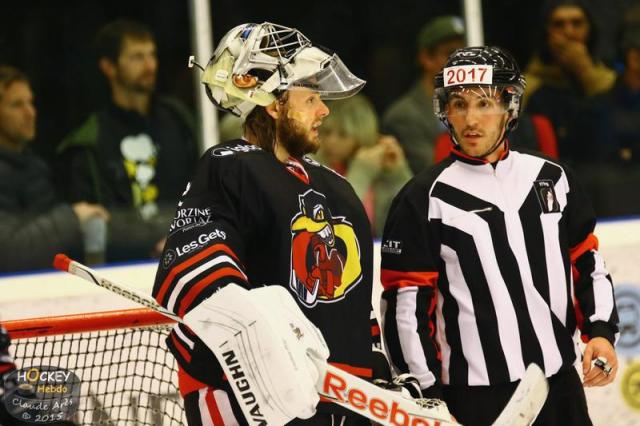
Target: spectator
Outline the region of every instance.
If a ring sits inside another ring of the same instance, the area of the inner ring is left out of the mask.
[[[30,151],[28,143],[35,138],[36,130],[36,111],[33,101],[33,94],[27,77],[17,69],[7,66],[0,66],[0,252],[0,272],[50,268],[55,253],[66,252],[77,257],[82,256],[82,239],[81,226],[94,217],[108,218],[108,213],[99,205],[80,202],[70,205],[62,203],[57,199],[48,165]]]
[[[433,110],[433,89],[435,75],[442,69],[449,55],[456,49],[464,46],[464,28],[462,19],[454,16],[441,16],[427,23],[420,31],[417,40],[417,58],[421,73],[420,78],[410,90],[392,104],[383,116],[383,132],[395,136],[404,150],[413,173],[416,174],[434,163],[433,158],[435,140],[445,129],[435,117]]]
[[[560,160],[577,163],[607,158],[610,151],[608,129],[605,117],[604,105],[596,95],[605,93],[613,86],[615,79],[615,72],[607,67],[596,58],[594,50],[597,34],[594,22],[583,2],[578,0],[556,0],[548,3],[543,11],[543,29],[538,52],[530,62],[526,70],[527,86],[525,96],[528,113],[546,115],[551,120],[557,137]]]
[[[348,99],[337,101],[331,104],[331,114],[325,119],[321,128],[322,142],[318,155],[318,159],[346,177],[349,182],[364,205],[372,225],[374,236],[381,236],[387,213],[395,195],[412,175],[401,147],[393,136],[379,134],[378,121],[374,108],[368,99],[362,95],[356,95]]]
[[[640,163],[640,23],[626,27],[623,33],[621,48],[622,59],[624,60],[624,70],[617,80],[611,92],[611,104],[610,111],[612,130],[618,152],[618,158],[624,163]]]
[[[192,117],[178,101],[154,94],[158,66],[155,41],[149,29],[134,21],[120,20],[108,24],[99,32],[96,43],[100,69],[107,79],[111,89],[111,102],[88,118],[84,124],[65,138],[59,149],[66,172],[66,184],[70,201],[99,202],[109,209],[112,215],[107,246],[107,261],[113,261],[146,258],[150,255],[156,255],[162,250],[164,238],[174,212],[175,201],[184,188],[197,159],[197,150]]]
[[[593,198],[597,213],[601,217],[637,214],[640,210],[640,197],[638,197],[638,187],[640,183],[640,170],[637,166],[640,162],[640,27],[637,20],[639,9],[631,8],[625,15],[625,23],[619,47],[621,57],[624,61],[624,68],[611,91],[598,97],[605,109],[610,138],[608,145],[607,159],[613,160],[596,164],[588,164],[577,171],[586,188]]]

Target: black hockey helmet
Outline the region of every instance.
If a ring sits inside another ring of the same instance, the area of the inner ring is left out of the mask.
[[[435,115],[451,130],[446,114],[446,106],[451,93],[469,86],[476,87],[493,88],[494,93],[499,93],[506,111],[511,115],[506,124],[505,135],[517,126],[517,120],[520,113],[522,97],[526,83],[516,61],[511,54],[502,48],[489,46],[477,46],[458,49],[450,55],[444,68],[435,76],[435,89],[433,101]]]

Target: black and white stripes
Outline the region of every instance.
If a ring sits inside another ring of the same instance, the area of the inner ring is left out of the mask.
[[[522,377],[527,365],[533,362],[541,366],[548,376],[572,365],[576,359],[577,347],[573,340],[576,325],[583,323],[582,332],[588,334],[593,323],[602,323],[611,340],[616,330],[617,317],[614,306],[611,281],[597,252],[597,241],[592,234],[594,223],[593,213],[579,189],[561,166],[534,155],[511,152],[495,165],[451,160],[431,171],[417,176],[401,193],[395,201],[385,228],[384,241],[393,240],[402,244],[403,253],[382,253],[384,330],[392,361],[397,369],[416,373],[425,389],[438,381],[446,384],[487,385],[515,381]],[[427,293],[436,301],[434,313],[430,315],[431,300],[419,300],[424,287],[399,287],[403,275],[437,272],[437,285]],[[429,339],[428,328],[419,324],[434,321],[437,332]],[[572,268],[580,273],[575,283]],[[417,231],[422,237],[422,242],[415,237]],[[575,296],[579,310],[574,309]]]

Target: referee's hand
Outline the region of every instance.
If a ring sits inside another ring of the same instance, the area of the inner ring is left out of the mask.
[[[595,337],[589,341],[585,349],[583,359],[583,386],[587,387],[600,386],[604,386],[612,382],[615,378],[618,368],[618,363],[616,354],[614,348],[608,340],[602,337]],[[591,364],[595,360],[599,357],[605,358],[607,362],[611,367],[610,373],[606,374],[604,370],[597,366]]]

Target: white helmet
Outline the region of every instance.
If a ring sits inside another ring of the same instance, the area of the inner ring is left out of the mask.
[[[290,90],[296,87],[305,87],[318,92],[323,99],[339,99],[354,95],[364,86],[365,81],[358,78],[349,71],[337,55],[322,48],[312,46],[311,42],[298,30],[266,22],[261,24],[243,24],[232,29],[221,40],[205,69],[201,80],[211,101],[221,109],[229,111],[238,116],[246,116],[256,105],[267,106],[277,99],[274,91]]]

